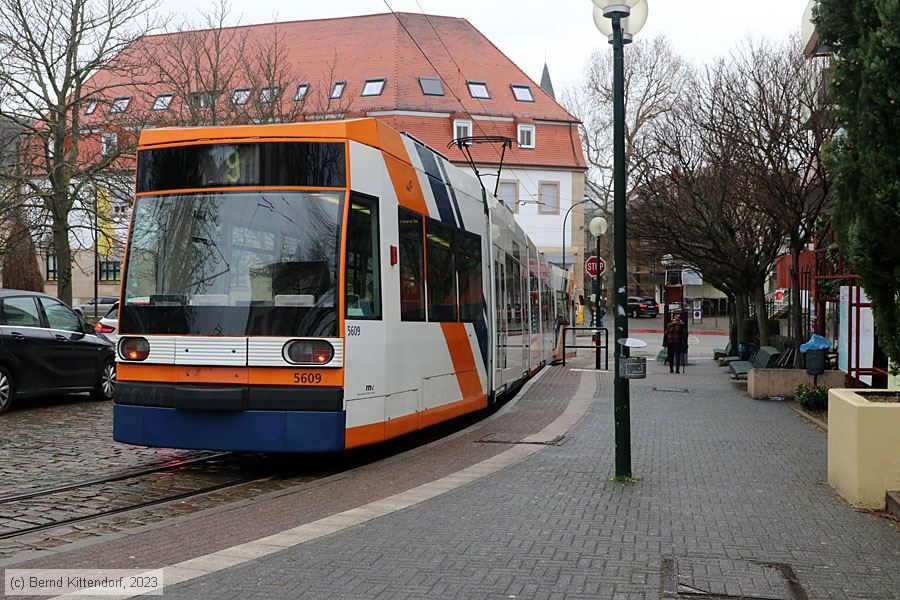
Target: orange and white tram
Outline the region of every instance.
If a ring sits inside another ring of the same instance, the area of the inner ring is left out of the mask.
[[[113,434],[117,441],[149,446],[254,451],[315,452],[341,450],[378,442],[483,408],[551,360],[555,337],[555,295],[548,267],[506,207],[490,196],[486,211],[478,179],[430,148],[372,119],[293,124],[147,130],[140,135],[135,201],[124,268],[117,353],[118,365]]]

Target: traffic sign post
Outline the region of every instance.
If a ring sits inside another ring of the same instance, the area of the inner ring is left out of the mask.
[[[596,277],[605,273],[606,265],[605,261],[602,257],[592,256],[585,261],[585,272],[591,277]]]

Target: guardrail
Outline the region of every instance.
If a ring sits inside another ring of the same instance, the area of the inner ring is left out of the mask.
[[[603,351],[604,359],[604,369],[609,370],[609,348],[608,344],[609,336],[609,332],[607,328],[587,327],[564,327],[562,329],[562,365],[566,366],[566,350],[583,348],[588,349],[595,349],[598,354],[596,364],[598,369],[600,364],[600,352]],[[589,345],[578,344],[577,331],[588,331],[592,332],[593,342]],[[573,337],[575,344],[568,344],[568,334],[569,330],[576,333]],[[603,343],[601,345],[601,334]]]

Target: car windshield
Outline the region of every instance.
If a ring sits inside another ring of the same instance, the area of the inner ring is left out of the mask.
[[[278,191],[274,192],[217,192],[141,197],[137,200],[125,271],[124,291],[125,305],[121,307],[120,330],[124,333],[227,335],[327,336],[337,334],[337,282],[339,233],[343,193],[335,191]]]

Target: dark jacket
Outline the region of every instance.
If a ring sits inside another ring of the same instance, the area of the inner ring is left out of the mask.
[[[686,326],[679,320],[672,320],[666,328],[664,336],[665,345],[683,345],[686,340]]]

